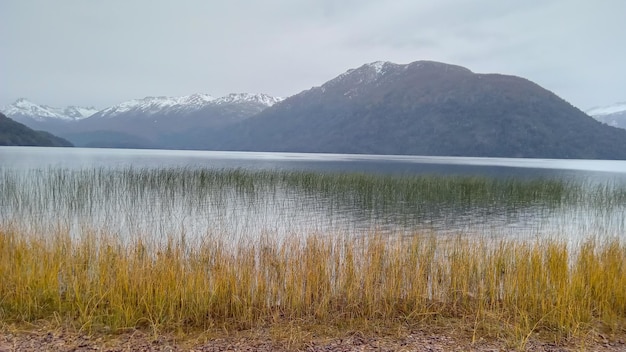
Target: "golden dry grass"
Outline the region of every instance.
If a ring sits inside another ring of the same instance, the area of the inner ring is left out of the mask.
[[[418,235],[400,237],[373,233],[362,237],[325,236],[315,235],[278,240],[269,235],[258,241],[234,244],[218,239],[206,238],[200,243],[187,243],[183,236],[158,244],[137,238],[129,242],[107,233],[88,232],[77,240],[62,231],[51,234],[28,233],[5,226],[0,232],[0,321],[12,323],[44,320],[85,330],[114,331],[137,327],[149,329],[154,332],[222,329],[238,331],[258,327],[286,328],[295,325],[324,325],[340,331],[370,326],[394,328],[452,324],[478,337],[501,338],[522,346],[536,332],[553,339],[584,336],[592,331],[623,336],[626,330],[626,245],[618,239],[590,240],[571,246],[560,240],[542,240],[527,242],[508,240],[496,241],[465,236],[446,238]]]

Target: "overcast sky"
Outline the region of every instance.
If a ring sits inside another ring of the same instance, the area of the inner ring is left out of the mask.
[[[554,92],[582,110],[626,100],[626,0],[532,0],[514,1],[492,0],[257,0],[101,0],[0,0],[0,105],[8,104],[20,97],[51,106],[81,105],[102,108],[127,100],[149,96],[172,96],[205,93],[218,97],[233,92],[265,93],[285,97],[322,84],[349,69],[377,60],[404,63],[420,60],[433,60],[465,66],[475,72],[512,74],[527,78]]]

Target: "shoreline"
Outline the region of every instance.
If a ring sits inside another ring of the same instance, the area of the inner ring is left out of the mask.
[[[87,351],[207,351],[317,351],[321,352],[340,351],[413,351],[417,352],[436,351],[473,351],[477,352],[510,351],[529,351],[564,352],[587,350],[614,352],[626,350],[626,336],[609,338],[600,334],[590,337],[585,340],[573,339],[556,343],[534,338],[529,339],[522,345],[515,346],[504,340],[484,338],[473,341],[471,336],[461,331],[412,330],[396,336],[355,331],[341,333],[336,336],[315,336],[313,332],[301,331],[300,337],[309,336],[309,339],[297,340],[287,336],[281,337],[274,336],[268,327],[227,334],[223,332],[199,333],[184,335],[165,334],[155,336],[144,330],[133,330],[117,334],[98,333],[86,334],[75,332],[69,329],[32,326],[32,329],[1,329],[0,334],[0,352],[21,351],[74,351],[78,352]]]

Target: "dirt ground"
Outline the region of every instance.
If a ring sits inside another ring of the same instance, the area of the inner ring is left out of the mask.
[[[173,337],[161,336],[155,338],[143,331],[134,331],[113,335],[90,335],[71,333],[60,329],[49,331],[40,329],[28,331],[13,329],[1,329],[0,334],[0,352],[19,351],[161,351],[310,351],[417,351],[491,351],[572,351],[626,351],[626,340],[611,341],[600,335],[586,343],[567,342],[558,345],[544,342],[529,341],[525,346],[509,346],[503,341],[488,341],[482,340],[472,343],[471,339],[448,336],[439,333],[435,334],[423,331],[415,331],[401,338],[366,336],[361,333],[353,333],[342,338],[324,339],[312,337],[310,341],[295,345],[286,340],[279,342],[265,336],[262,332],[253,337],[224,337],[209,339],[201,335],[181,341]]]

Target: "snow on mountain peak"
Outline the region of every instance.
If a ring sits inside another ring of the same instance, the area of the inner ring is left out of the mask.
[[[57,119],[70,121],[82,119],[91,116],[98,110],[92,107],[87,108],[83,107],[70,106],[65,108],[56,108],[45,105],[40,105],[32,102],[25,98],[18,98],[13,104],[6,106],[1,109],[8,117],[21,116],[26,116],[41,121],[49,119]]]
[[[384,70],[387,65],[391,64],[390,62],[378,61],[364,65],[374,70],[377,75],[384,74]]]
[[[43,105],[39,105],[32,102],[24,98],[20,98],[10,105],[4,108],[8,116],[21,114],[24,115],[30,115],[39,117],[44,118],[63,118],[54,110],[56,109]]]
[[[228,95],[217,99],[216,98],[215,104],[228,104],[249,102],[252,103],[259,103],[267,106],[271,106],[285,99],[284,98],[274,97],[264,94],[237,93],[232,93]]]
[[[20,98],[12,104],[5,107],[0,110],[10,117],[15,116],[25,116],[41,121],[49,119],[58,119],[70,121],[79,120],[90,116],[111,118],[121,114],[130,113],[140,115],[151,115],[159,113],[190,113],[201,110],[206,107],[224,104],[255,103],[264,105],[268,107],[283,100],[283,98],[275,97],[264,94],[234,93],[220,98],[216,98],[208,94],[199,93],[185,96],[171,97],[161,96],[157,97],[151,96],[139,99],[135,99],[123,102],[100,111],[92,107],[81,107],[71,106],[64,108],[55,108],[34,103],[24,98]]]
[[[600,116],[613,114],[621,112],[626,112],[626,102],[620,102],[607,106],[599,107],[595,107],[590,109],[586,111],[587,114],[591,116]]]
[[[208,94],[199,93],[197,94],[193,94],[188,96],[184,96],[179,98],[179,104],[203,105],[210,102],[213,102],[216,98]]]
[[[189,96],[169,97],[162,96],[156,97],[150,96],[143,98],[126,101],[103,110],[98,114],[99,116],[112,117],[125,113],[132,112],[149,115],[169,110],[177,110],[184,108],[191,110],[197,110],[216,99],[209,94],[194,94]]]
[[[63,110],[64,115],[72,118],[78,120],[78,119],[82,119],[90,116],[94,114],[99,111],[99,110],[94,107],[83,107],[73,106],[69,106],[64,109]]]
[[[381,77],[382,77],[393,68],[405,66],[386,61],[377,61],[365,64],[357,68],[348,70],[329,82],[325,83],[322,87],[327,87],[332,86],[344,81],[346,79],[356,79],[356,84],[371,83],[376,81]]]
[[[225,104],[232,104],[249,102],[260,103],[267,106],[270,106],[284,99],[278,98],[263,94],[235,93],[220,98],[216,98],[207,94],[195,94],[186,96],[170,97],[146,97],[142,99],[136,99],[127,101],[108,108],[101,111],[97,116],[111,118],[121,114],[130,113],[144,115],[151,115],[159,113],[191,113],[202,109],[209,106]]]

